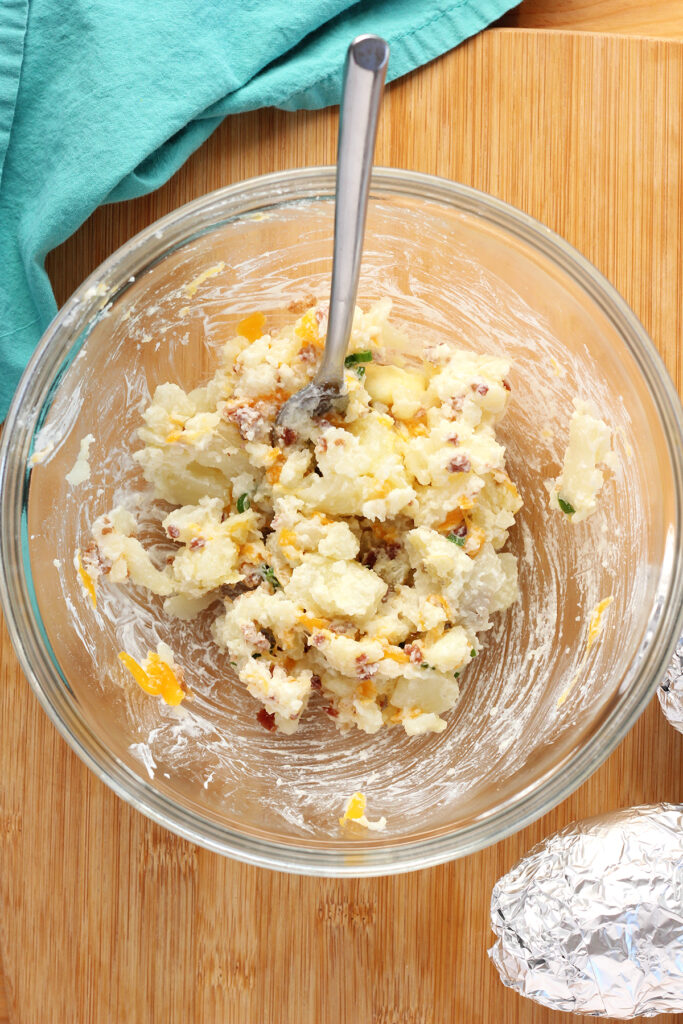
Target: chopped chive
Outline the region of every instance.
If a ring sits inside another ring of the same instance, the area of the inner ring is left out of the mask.
[[[237,504],[237,509],[238,513],[242,513],[250,508],[251,503],[249,494],[245,492],[238,497]]]
[[[460,537],[453,533],[449,533],[447,536],[447,540],[448,540],[460,547],[463,547],[465,544],[465,537]]]
[[[470,652],[470,657],[472,658],[476,657],[477,653],[476,649],[472,648]]]
[[[558,503],[560,508],[565,514],[569,515],[573,515],[576,511],[574,507],[569,502],[558,496]]]
[[[364,378],[366,371],[364,366],[360,365],[355,367],[354,368],[356,374],[359,379]]]
[[[261,658],[261,653],[254,653],[253,655],[252,653],[252,658],[257,659],[257,658]]]
[[[344,364],[348,369],[359,363],[363,363],[372,361],[372,354],[370,350],[362,350],[357,352],[349,354],[345,359]]]
[[[424,669],[429,668],[429,667],[428,663],[424,662],[422,662],[420,666],[420,667]]]
[[[282,586],[280,582],[277,578],[273,569],[270,565],[264,563],[261,568],[261,572],[265,580],[270,583],[274,590],[282,589]]]
[[[459,677],[460,673],[461,672],[458,671],[454,672],[454,678],[458,679],[457,678]]]

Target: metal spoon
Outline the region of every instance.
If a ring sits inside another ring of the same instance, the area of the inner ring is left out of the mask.
[[[334,408],[342,413],[348,401],[348,394],[344,392],[344,362],[350,337],[357,292],[378,116],[389,55],[388,43],[376,36],[364,35],[356,38],[349,47],[345,66],[338,141],[333,263],[328,326],[322,362],[312,382],[291,396],[281,409],[276,422],[276,430],[287,427],[303,433],[313,420]]]

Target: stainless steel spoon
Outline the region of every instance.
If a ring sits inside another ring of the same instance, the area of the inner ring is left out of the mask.
[[[356,38],[349,47],[345,66],[338,139],[333,264],[328,325],[323,358],[313,381],[290,397],[281,409],[276,422],[276,431],[286,427],[302,433],[312,420],[332,410],[344,411],[349,396],[344,391],[344,362],[350,338],[358,284],[367,208],[369,186],[376,136],[378,116],[389,55],[388,43],[376,36],[364,35]]]

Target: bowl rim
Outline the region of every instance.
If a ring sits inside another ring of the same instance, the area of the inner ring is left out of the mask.
[[[90,327],[127,286],[130,268],[148,248],[159,250],[159,259],[171,252],[168,239],[177,236],[177,246],[190,242],[187,230],[202,213],[217,227],[215,215],[223,206],[228,221],[265,206],[290,206],[303,200],[334,198],[335,167],[302,168],[253,177],[210,192],[170,212],[125,242],[83,281],[47,327],[16,389],[0,439],[0,600],[13,646],[32,689],[52,723],[83,762],[115,793],[142,813],[174,833],[208,849],[251,864],[294,873],[332,877],[364,877],[399,873],[432,866],[480,850],[527,826],[567,797],[597,769],[625,736],[649,702],[667,666],[683,623],[683,408],[656,347],[627,303],[597,268],[555,232],[527,214],[497,198],[445,178],[414,171],[377,167],[372,171],[371,200],[387,193],[444,203],[469,215],[478,215],[517,238],[561,268],[586,293],[619,333],[641,372],[666,435],[672,467],[676,516],[667,565],[666,592],[657,594],[644,644],[629,669],[629,680],[615,706],[603,716],[585,743],[508,800],[464,828],[421,839],[354,843],[346,852],[264,839],[224,826],[182,807],[139,776],[106,749],[84,722],[66,721],[67,700],[51,699],[45,681],[66,683],[48,657],[39,616],[23,571],[22,548],[27,542],[22,516],[30,482],[29,451],[58,381],[57,371],[68,365],[85,342]],[[134,274],[142,273],[157,261],[151,256]],[[82,324],[75,336],[72,323]]]

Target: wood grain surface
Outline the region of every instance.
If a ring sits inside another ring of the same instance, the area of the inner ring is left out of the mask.
[[[500,24],[510,27],[565,29],[636,34],[641,36],[668,37],[680,40],[683,34],[683,0],[524,0],[521,4],[509,12],[501,19]]]
[[[196,1022],[231,1024],[557,1024],[576,1018],[550,1012],[503,988],[485,953],[491,941],[487,910],[492,886],[537,840],[576,818],[640,802],[683,799],[683,738],[666,723],[655,700],[612,757],[571,798],[523,832],[465,860],[405,876],[370,880],[315,880],[262,871],[220,858],[167,833],[129,808],[90,774],[51,727],[26,686],[4,632],[0,638],[0,934],[13,1024]],[[655,340],[677,385],[682,388],[683,208],[683,44],[679,43],[496,28],[389,88],[379,131],[377,162],[441,174],[494,193],[539,218],[579,248],[624,294]],[[163,190],[139,200],[97,211],[75,236],[50,257],[49,265],[60,302],[107,255],[143,225],[205,191],[257,173],[334,160],[336,111],[290,114],[270,110],[229,119]]]

